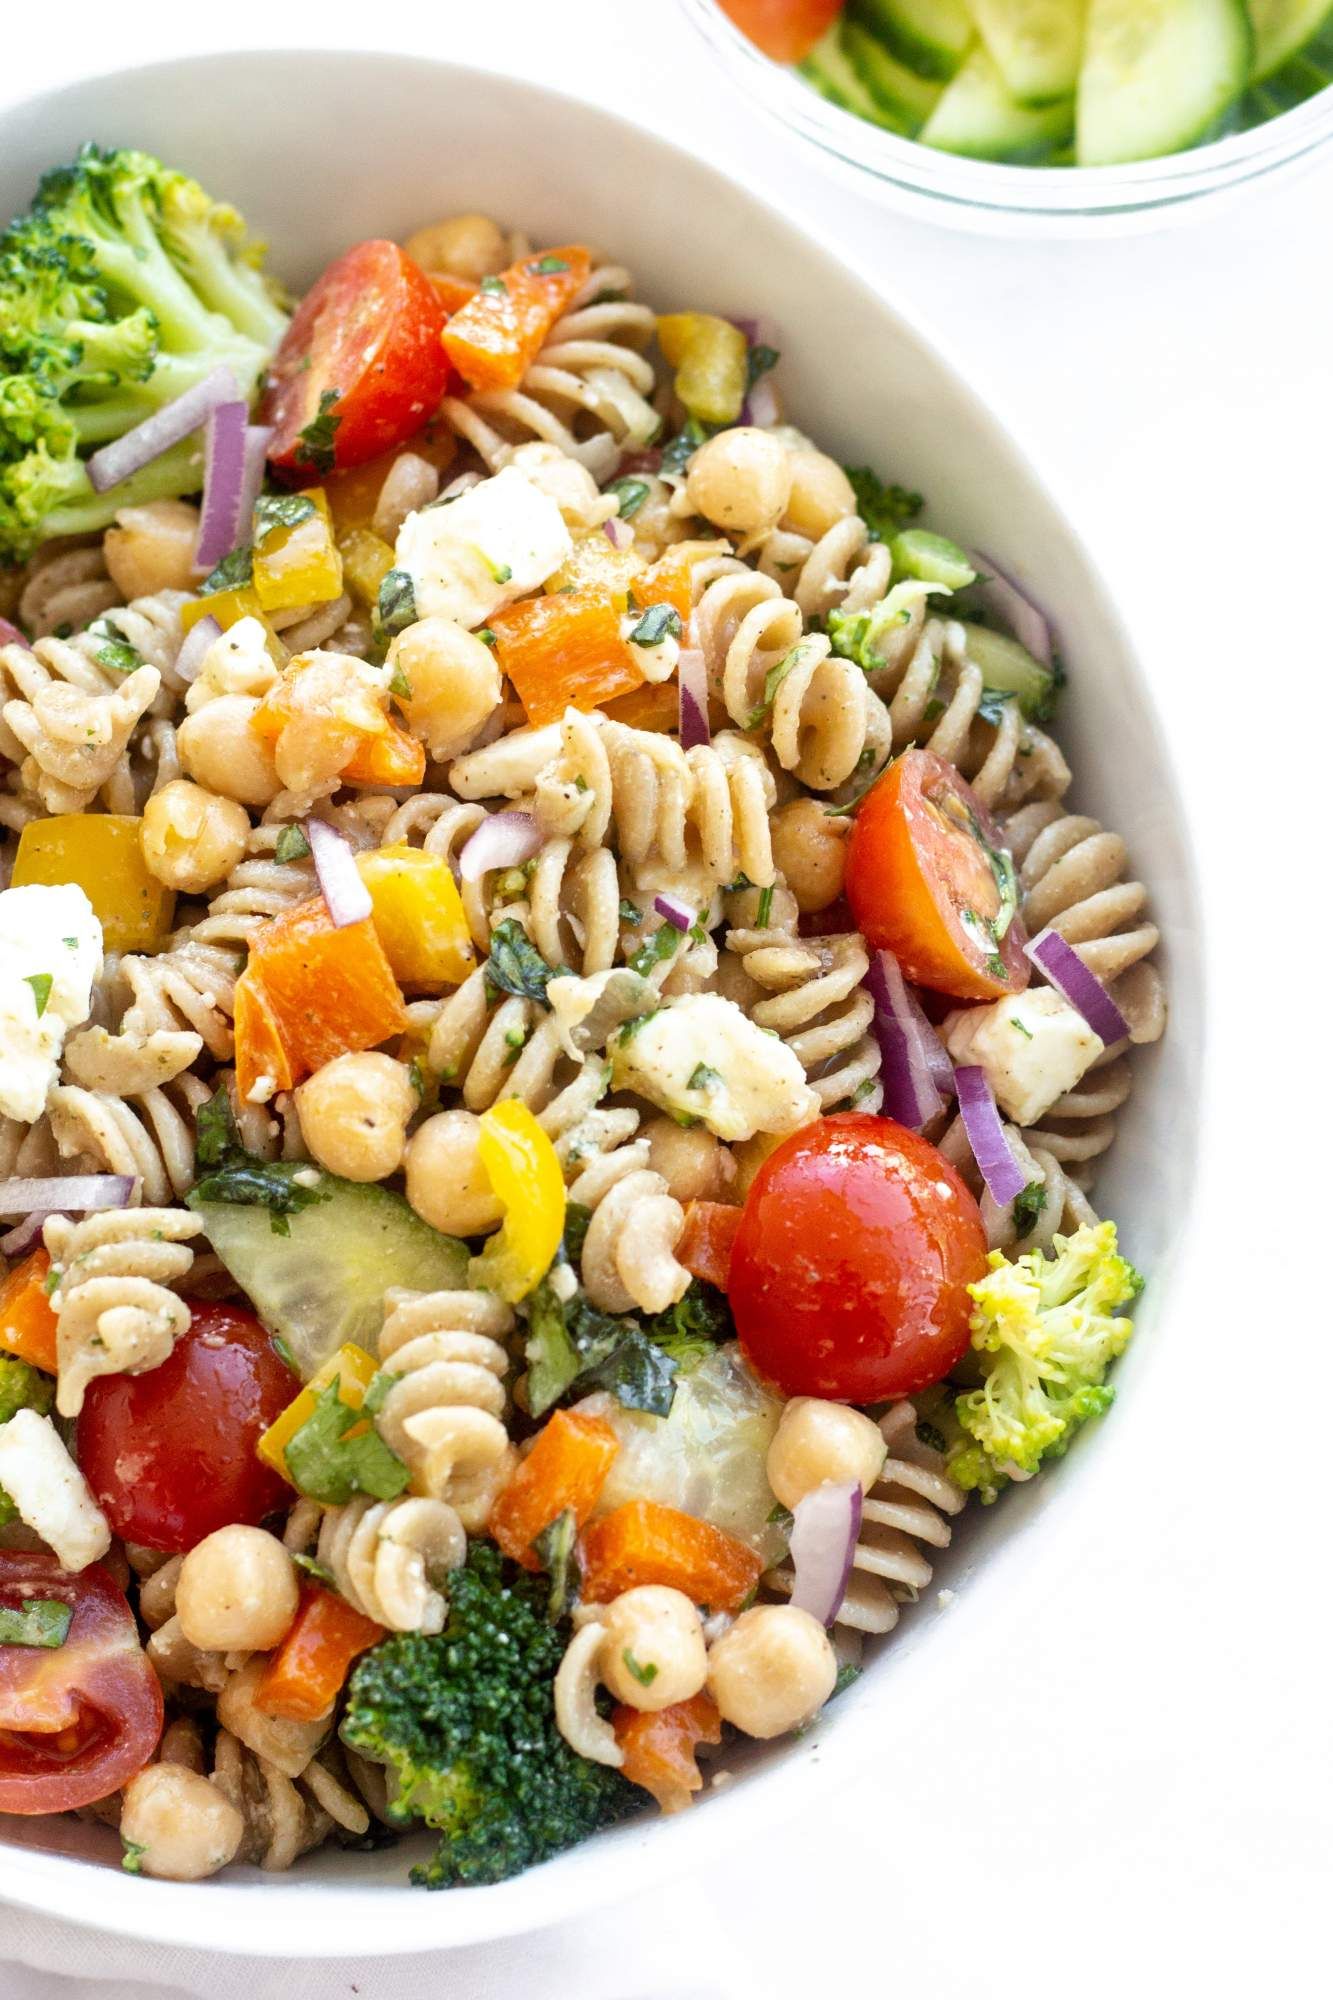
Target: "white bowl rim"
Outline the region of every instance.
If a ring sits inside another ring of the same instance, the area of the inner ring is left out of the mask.
[[[131,1939],[236,1955],[286,1959],[375,1957],[434,1951],[523,1934],[639,1894],[651,1886],[722,1860],[746,1838],[792,1821],[863,1772],[873,1752],[841,1718],[860,1702],[850,1693],[808,1735],[819,1756],[778,1755],[767,1771],[712,1795],[704,1812],[631,1822],[503,1884],[435,1895],[407,1886],[283,1877],[183,1884],[136,1878],[131,1894],[114,1870],[44,1850],[5,1844],[0,1901]],[[1137,652],[1099,568],[1028,450],[981,397],[947,341],[890,302],[733,168],[714,166],[668,136],[568,92],[470,64],[388,49],[312,48],[300,44],[188,55],[89,71],[64,84],[0,104],[0,139],[8,119],[110,81],[137,81],[148,91],[222,61],[230,64],[377,65],[388,71],[426,69],[461,85],[555,103],[617,139],[670,156],[673,171],[733,187],[804,259],[853,289],[932,367],[947,375],[973,422],[1020,466],[1033,495],[1060,524],[1098,616],[1118,645],[1139,711],[1157,723],[1159,714]],[[1012,1619],[1032,1582],[1033,1526],[988,1556],[968,1592],[1006,1577],[1005,1603],[995,1616]],[[1159,753],[1170,794],[1187,900],[1200,907],[1200,872],[1172,754],[1163,743]],[[1152,1319],[1160,1319],[1197,1214],[1192,1181],[1168,1267],[1154,1271]],[[1071,1538],[1079,1507],[1068,1489],[1059,1508],[1043,1514],[1041,1533],[1048,1551]],[[1090,1468],[1102,1439],[1089,1435],[1078,1457]],[[1027,1560],[1013,1576],[1015,1543],[1028,1543]],[[892,1744],[886,1734],[878,1749],[886,1757]],[[591,1864],[573,1871],[574,1855]]]

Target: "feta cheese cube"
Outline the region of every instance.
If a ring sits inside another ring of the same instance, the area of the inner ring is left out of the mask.
[[[954,1064],[981,1066],[1002,1112],[1021,1128],[1039,1121],[1063,1094],[1073,1088],[1106,1046],[1083,1018],[1058,992],[1048,987],[1030,987],[1022,993],[979,1006],[956,1010],[947,1016],[940,1031]]]
[[[0,1114],[28,1123],[42,1114],[49,1088],[56,1081],[61,1050],[68,1030],[85,1021],[90,1010],[93,983],[101,969],[103,953],[101,925],[84,890],[73,884],[20,886],[0,892]]]
[[[574,547],[558,503],[509,465],[453,499],[410,514],[399,531],[395,551],[396,566],[411,575],[418,618],[444,615],[471,629],[481,626],[497,609],[538,588],[567,558]]]
[[[108,1524],[49,1417],[23,1408],[0,1427],[0,1485],[8,1493],[24,1523],[50,1547],[66,1571],[79,1571],[108,1552],[111,1539]]]
[[[814,1119],[819,1113],[819,1098],[807,1084],[801,1061],[780,1039],[754,1024],[734,1002],[714,993],[681,995],[641,1021],[631,1023],[611,1039],[610,1052],[615,1086],[633,1090],[674,1115],[696,1118],[721,1139],[739,1142],[760,1132],[783,1135]]]

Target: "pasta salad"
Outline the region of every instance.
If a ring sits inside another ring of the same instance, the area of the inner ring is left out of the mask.
[[[147,154],[87,148],[0,238],[0,1787],[0,1813],[84,1813],[119,1828],[127,1871],[181,1880],[430,1828],[438,1843],[413,1876],[432,1887],[498,1882],[642,1808],[681,1811],[724,1773],[730,1744],[799,1734],[922,1593],[962,1511],[1032,1477],[1107,1403],[1140,1281],[1092,1199],[1139,1046],[1164,1029],[1154,930],[1119,837],[1066,801],[1071,772],[1049,728],[1064,677],[1044,614],[993,561],[920,524],[921,497],[829,456],[783,412],[777,335],[754,319],[641,304],[628,270],[578,242],[549,247],[476,213],[349,248],[298,302],[281,291],[237,213]]]

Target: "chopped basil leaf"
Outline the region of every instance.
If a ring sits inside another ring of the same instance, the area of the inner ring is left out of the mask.
[[[410,680],[402,668],[398,666],[391,677],[388,686],[391,693],[405,700],[410,700],[412,696],[412,688]]]
[[[424,1097],[426,1089],[425,1077],[420,1059],[414,1057],[409,1066],[409,1082],[418,1098]]]
[[[548,254],[529,264],[528,268],[533,274],[546,275],[569,270],[570,266],[567,261],[553,255]]]
[[[642,976],[647,976],[654,968],[672,955],[683,941],[683,933],[664,921],[639,950],[627,961],[630,969]]]
[[[978,705],[977,713],[981,720],[998,727],[1002,721],[1008,704],[1016,698],[1012,692],[999,690],[989,687],[984,687]]]
[[[485,275],[480,281],[479,289],[482,293],[494,295],[507,295],[507,286],[501,277],[494,275]]]
[[[628,1022],[619,1030],[617,1038],[621,1046],[625,1046],[662,1008],[658,1007],[650,1010],[634,1018]]]
[[[1009,1016],[1009,1024],[1028,1040],[1034,1039],[1033,1034],[1019,1016]]]
[[[619,504],[619,518],[626,521],[631,520],[649,496],[650,488],[646,480],[626,476],[613,481],[603,490],[608,495],[615,495]]]
[[[492,930],[490,951],[485,968],[486,980],[493,989],[549,1006],[546,989],[551,978],[558,976],[565,969],[548,966],[516,919],[506,919]]]
[[[417,620],[413,579],[409,572],[396,568],[387,572],[381,582],[378,595],[377,618],[382,633],[389,638],[395,636]]]
[[[292,1557],[293,1564],[305,1574],[331,1590],[337,1591],[337,1580],[333,1570],[315,1558],[305,1553],[293,1552]]]
[[[146,1844],[133,1842],[122,1835],[122,1844],[123,1850],[121,1866],[125,1872],[137,1875],[142,1872],[142,1859],[147,1850]]]
[[[401,1379],[401,1375],[385,1368],[380,1368],[372,1378],[366,1390],[361,1407],[366,1414],[372,1416],[380,1411],[396,1383]]]
[[[25,981],[32,989],[35,1001],[37,1018],[41,1018],[45,1013],[53,983],[53,975],[49,973],[38,974],[25,976]]]
[[[299,433],[294,458],[296,465],[309,465],[322,474],[332,473],[335,465],[335,437],[342,420],[341,416],[334,413],[334,407],[341,398],[341,391],[335,387],[321,392],[317,416]]]
[[[829,1697],[830,1702],[858,1679],[863,1671],[862,1666],[852,1662],[845,1661],[838,1667],[833,1688]]]
[[[496,585],[504,585],[512,580],[512,568],[506,564],[497,564],[484,550],[477,546],[477,553]]]
[[[700,1061],[691,1075],[686,1086],[689,1090],[709,1091],[724,1081],[719,1071]]]
[[[1027,1184],[1014,1199],[1012,1210],[1015,1232],[1020,1239],[1031,1233],[1046,1205],[1047,1193],[1042,1182],[1035,1180]]]
[[[765,679],[762,698],[747,719],[747,728],[754,729],[760,725],[771,708],[780,685],[798,664],[806,649],[804,642],[798,642],[769,669]]]
[[[936,1426],[925,1419],[919,1419],[915,1426],[915,1433],[919,1441],[928,1447],[942,1454],[947,1452],[948,1444],[944,1433]]]
[[[643,911],[634,904],[626,899],[622,899],[619,906],[619,919],[621,923],[631,927],[637,927],[643,920]]]
[[[556,1625],[568,1615],[578,1597],[577,1521],[573,1508],[566,1508],[552,1519],[531,1544],[532,1551],[551,1579],[547,1610],[548,1620]]]
[[[125,639],[108,618],[100,617],[87,626],[86,636],[98,638],[104,641],[95,654],[96,661],[110,672],[128,676],[146,664],[143,655]]]
[[[845,467],[856,498],[858,513],[865,522],[870,540],[887,542],[919,513],[924,503],[922,496],[896,485],[883,483],[869,467]]]
[[[697,420],[691,417],[679,433],[663,448],[660,465],[663,474],[681,474],[696,450],[706,441],[709,434]]]
[[[201,1177],[186,1198],[186,1205],[195,1209],[212,1202],[267,1207],[273,1233],[282,1236],[291,1234],[287,1216],[330,1197],[326,1189],[306,1185],[295,1177],[311,1170],[300,1162],[267,1162],[249,1153],[242,1144],[225,1086],[221,1086],[196,1114],[196,1169],[212,1169]]]
[[[275,860],[282,864],[295,863],[308,857],[311,851],[308,839],[302,826],[296,822],[283,827],[276,841],[274,851]]]
[[[312,516],[316,510],[314,501],[305,493],[270,493],[261,495],[255,504],[253,514],[256,542],[261,543],[277,529],[294,527]]]
[[[248,586],[253,580],[253,550],[250,544],[243,544],[224,558],[196,589],[201,596]]]
[[[646,648],[659,646],[667,638],[680,639],[683,629],[679,614],[673,605],[661,603],[650,606],[628,635],[628,643]]]
[[[19,1606],[0,1605],[0,1644],[52,1649],[61,1646],[67,1637],[72,1618],[72,1606],[60,1600],[35,1599],[23,1600]]]
[[[622,1652],[622,1658],[628,1672],[642,1687],[650,1687],[658,1675],[659,1669],[656,1663],[642,1664],[636,1658],[627,1646]]]
[[[270,1336],[270,1343],[278,1357],[291,1372],[299,1376],[300,1370],[290,1345],[282,1335],[273,1332]]]
[[[340,1377],[336,1377],[317,1395],[312,1413],[287,1442],[284,1458],[292,1482],[302,1494],[325,1505],[344,1505],[358,1492],[386,1501],[402,1493],[409,1483],[409,1469],[387,1445],[362,1410],[353,1408],[339,1396]]]
[[[67,947],[71,949],[78,949],[79,942],[78,937],[68,936],[62,938],[62,943]]]
[[[746,370],[747,374],[746,385],[747,396],[762,375],[774,368],[780,359],[780,352],[769,345],[758,343],[750,346],[747,353]]]

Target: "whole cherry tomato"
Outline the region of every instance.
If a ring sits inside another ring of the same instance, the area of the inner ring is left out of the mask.
[[[911,1394],[945,1377],[968,1347],[971,1301],[965,1288],[985,1273],[987,1242],[976,1202],[953,1168],[929,1142],[886,1118],[849,1112],[817,1121],[793,1134],[762,1164],[748,1194],[731,1255],[727,1294],[744,1352],[756,1371],[788,1394],[865,1403]]]
[[[308,481],[363,462],[411,438],[434,415],[450,371],[441,338],[447,315],[426,274],[393,242],[372,239],[354,247],[327,268],[301,302],[272,364],[260,419],[276,428],[268,460],[288,476]]]
[[[846,890],[858,927],[872,948],[892,951],[909,980],[958,998],[988,1000],[1024,989],[1030,977],[1012,862],[988,813],[952,763],[919,747],[905,752],[873,787],[858,810],[847,853]]]
[[[157,1550],[184,1552],[219,1527],[235,1523],[257,1524],[290,1496],[288,1486],[255,1455],[256,1441],[293,1398],[298,1386],[252,1313],[226,1304],[194,1303],[190,1325],[165,1363],[147,1373],[101,1376],[89,1385],[78,1422],[77,1458],[97,1502],[117,1535]]]
[[[73,1612],[66,1635],[59,1646],[0,1644],[0,1812],[30,1815],[75,1809],[108,1796],[148,1762],[161,1734],[164,1701],[158,1677],[141,1647],[134,1614],[110,1575],[97,1564],[71,1575],[48,1553],[0,1551],[0,1609],[20,1613],[25,1604],[59,1602]]]
[[[799,62],[810,52],[842,11],[843,0],[720,0],[721,8],[734,22],[766,55],[779,62]]]

